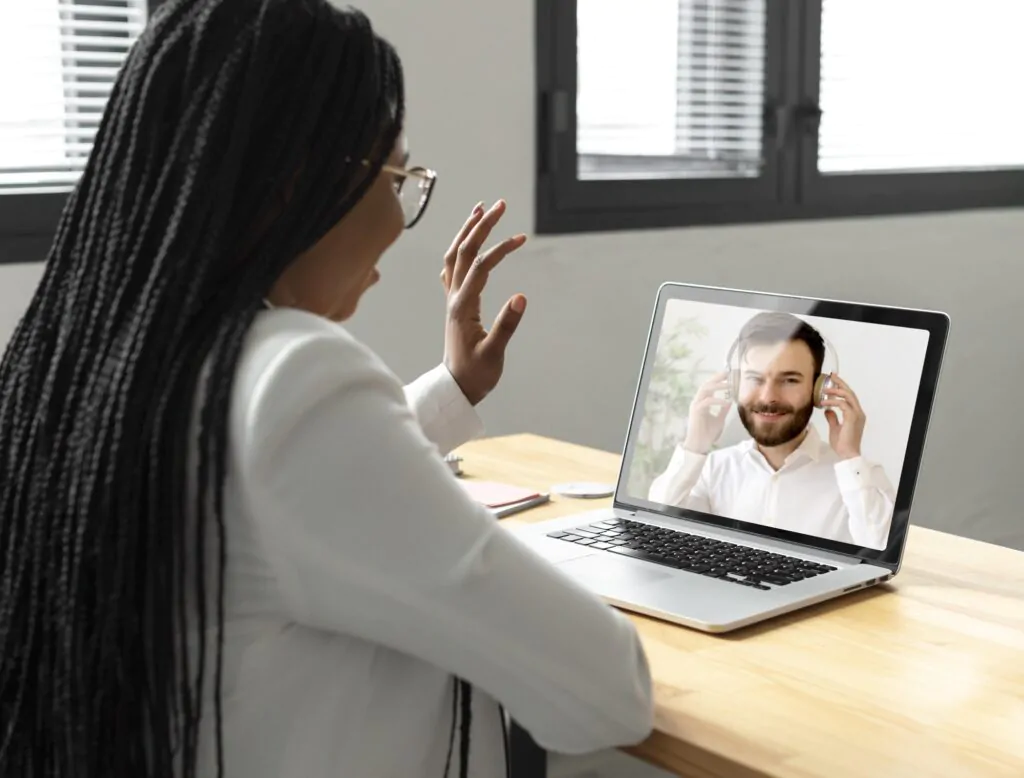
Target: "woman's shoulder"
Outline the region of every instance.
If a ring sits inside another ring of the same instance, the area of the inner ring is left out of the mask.
[[[292,309],[276,309],[259,314],[254,321],[238,361],[232,394],[235,431],[251,434],[258,429],[267,432],[269,427],[290,424],[329,397],[341,395],[348,389],[359,387],[376,390],[399,399],[403,397],[401,383],[376,354],[341,325],[310,313]]]
[[[345,359],[335,367],[373,367],[390,372],[377,355],[342,325],[320,316],[296,309],[275,309],[259,314],[252,324],[239,359],[239,371],[266,378],[297,361],[306,361],[310,352],[333,354]]]
[[[246,360],[265,358],[287,351],[308,342],[322,340],[335,343],[338,348],[352,347],[358,350],[368,350],[342,325],[321,316],[294,308],[277,308],[259,313],[251,325],[241,357]]]

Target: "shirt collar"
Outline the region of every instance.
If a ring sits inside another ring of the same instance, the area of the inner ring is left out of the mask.
[[[803,458],[816,462],[821,459],[823,451],[823,442],[815,427],[809,423],[806,436],[800,445],[787,459],[787,463]]]
[[[807,459],[813,462],[818,462],[822,457],[825,445],[813,424],[809,424],[804,439],[798,447],[785,459],[785,465],[791,465],[803,459]],[[751,438],[743,443],[746,452],[752,455],[761,456],[754,440]]]

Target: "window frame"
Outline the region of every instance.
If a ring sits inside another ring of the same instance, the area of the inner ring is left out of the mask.
[[[51,193],[0,195],[0,265],[22,263],[28,261],[41,262],[45,260],[45,253],[37,254],[35,250],[41,245],[48,246],[55,232],[69,193]],[[166,0],[146,0],[149,19]],[[25,247],[31,247],[31,259],[27,259]]]
[[[535,226],[539,234],[553,234],[820,219],[1024,206],[1024,169],[955,172],[862,173],[823,176],[817,172],[820,62],[821,0],[768,0],[766,4],[766,47],[763,132],[764,174],[757,179],[578,180],[576,142],[576,0],[536,0],[536,92],[537,96]],[[778,134],[779,125],[789,128],[783,137]]]

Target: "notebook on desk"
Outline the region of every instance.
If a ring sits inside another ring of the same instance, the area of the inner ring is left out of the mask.
[[[576,581],[619,607],[706,631],[728,631],[891,579],[900,569],[914,492],[948,330],[948,318],[943,313],[672,283],[659,288],[643,358],[612,508],[513,528],[526,543]]]
[[[551,499],[549,494],[530,489],[497,482],[468,479],[460,479],[460,483],[472,499],[486,507],[500,519],[510,515],[547,502]]]

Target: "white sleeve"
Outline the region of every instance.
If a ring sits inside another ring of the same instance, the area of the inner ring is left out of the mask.
[[[407,402],[420,424],[426,437],[437,446],[442,456],[461,445],[482,435],[483,424],[478,414],[444,364],[440,364],[404,387]]]
[[[856,545],[879,549],[886,548],[895,504],[895,490],[881,466],[859,456],[851,459],[838,462],[834,466],[842,500],[848,513],[849,530]]]
[[[292,619],[307,626],[359,637],[420,658],[470,682],[494,697],[543,747],[556,752],[580,753],[642,741],[653,727],[652,687],[645,655],[633,624],[538,556],[467,497],[417,423],[397,380],[371,352],[352,340],[314,334],[290,345],[260,380],[254,408],[248,410],[241,479]]]
[[[652,481],[648,497],[651,501],[707,513],[711,511],[709,491],[703,476],[709,457],[688,451],[681,446],[677,446],[665,471]]]

